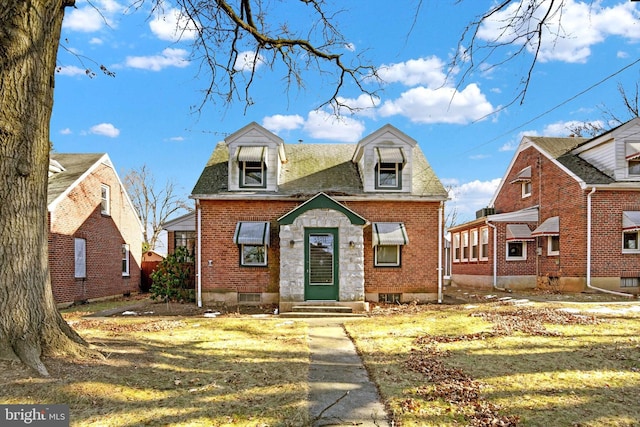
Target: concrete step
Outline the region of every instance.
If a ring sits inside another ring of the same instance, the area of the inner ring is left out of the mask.
[[[311,305],[297,305],[292,307],[292,311],[294,312],[333,313],[352,313],[353,311],[352,307],[348,306],[328,305],[317,305],[319,306]]]
[[[286,312],[279,315],[282,318],[356,318],[367,317],[366,313],[361,312],[359,313],[352,313],[330,312],[295,312]]]

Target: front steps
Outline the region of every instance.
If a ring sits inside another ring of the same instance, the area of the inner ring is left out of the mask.
[[[294,303],[285,308],[281,302],[281,308],[280,317],[293,318],[319,318],[342,317],[366,317],[366,311],[368,311],[368,304],[364,303],[336,303],[338,302],[323,303],[314,301],[303,303]]]

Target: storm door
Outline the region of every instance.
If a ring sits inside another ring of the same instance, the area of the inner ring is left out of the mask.
[[[338,276],[338,229],[334,228],[307,228],[305,231],[305,300],[337,300],[339,295],[338,288],[339,283]]]

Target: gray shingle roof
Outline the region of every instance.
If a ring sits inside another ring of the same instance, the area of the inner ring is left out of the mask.
[[[356,148],[356,144],[286,144],[285,148],[287,163],[283,164],[278,187],[278,194],[289,196],[315,194],[322,191],[330,195],[365,195],[357,166],[351,160]],[[228,191],[228,168],[229,152],[225,142],[220,142],[214,150],[191,194],[200,196],[224,194]],[[446,199],[447,193],[418,146],[413,149],[413,195],[442,197]]]
[[[551,137],[529,137],[532,141],[587,184],[609,184],[614,182],[615,180],[602,172],[594,166],[577,155],[571,154],[569,152],[590,139],[586,138],[570,137],[569,138]]]
[[[48,179],[48,193],[47,204],[49,205],[68,189],[74,183],[90,168],[104,156],[104,153],[79,154],[71,153],[51,153],[50,158],[58,162],[65,170],[55,174]]]

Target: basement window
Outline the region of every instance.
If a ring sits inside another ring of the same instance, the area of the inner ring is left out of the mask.
[[[238,293],[238,303],[242,304],[259,303],[261,302],[261,294],[259,293]]]
[[[401,301],[401,293],[379,293],[379,302],[382,303],[400,303]]]

